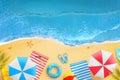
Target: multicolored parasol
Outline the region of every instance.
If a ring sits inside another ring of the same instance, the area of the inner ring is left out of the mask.
[[[9,68],[9,76],[14,80],[32,80],[36,75],[36,64],[33,62],[27,57],[18,57],[10,63]]]
[[[93,75],[103,78],[107,77],[109,75],[113,72],[116,65],[116,62],[113,55],[112,54],[112,53],[105,51],[101,50],[97,52],[90,57],[90,60],[89,67]]]

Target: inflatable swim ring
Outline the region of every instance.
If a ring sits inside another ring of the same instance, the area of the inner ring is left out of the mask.
[[[49,65],[47,69],[47,71],[48,75],[52,78],[58,78],[62,73],[62,69],[58,64],[54,63],[53,63]],[[57,73],[52,73],[52,69],[55,68],[57,71]]]

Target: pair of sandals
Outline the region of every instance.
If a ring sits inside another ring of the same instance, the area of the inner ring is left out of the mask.
[[[67,64],[68,62],[68,54],[66,53],[64,53],[63,56],[60,54],[58,54],[58,58],[63,64]]]

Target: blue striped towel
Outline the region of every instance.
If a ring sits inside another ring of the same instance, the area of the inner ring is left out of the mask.
[[[90,74],[90,70],[89,70],[87,61],[85,60],[83,61],[71,64],[70,65],[72,72],[77,76],[78,80],[92,80],[92,78]]]

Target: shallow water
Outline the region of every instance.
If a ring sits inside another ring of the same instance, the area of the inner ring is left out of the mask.
[[[56,39],[66,44],[71,45],[78,45],[86,43],[98,42],[111,41],[115,41],[120,40],[120,33],[119,35],[120,29],[120,0],[95,0],[91,1],[87,0],[60,0],[62,1],[56,0],[49,1],[47,0],[0,0],[0,42],[4,42],[12,40],[19,38],[32,37],[36,37],[51,38]]]

